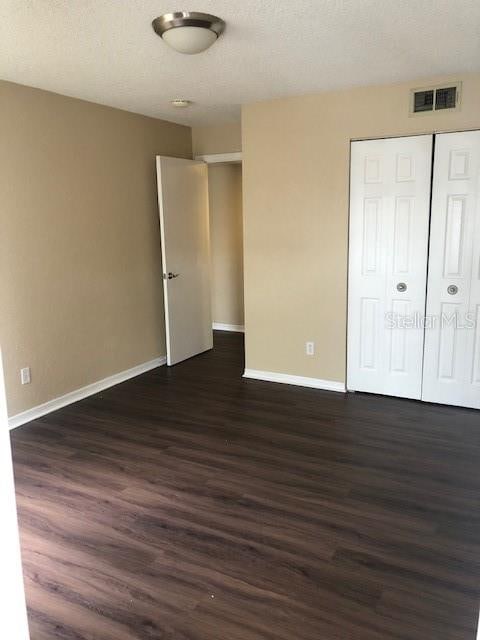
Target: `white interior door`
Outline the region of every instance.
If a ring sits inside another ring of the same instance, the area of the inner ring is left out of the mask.
[[[480,131],[442,134],[436,136],[432,206],[427,304],[427,326],[425,334],[424,378],[422,398],[427,401],[480,408]]]
[[[212,348],[213,344],[211,309],[210,274],[211,270],[210,257],[207,166],[204,162],[157,156],[157,174],[162,257],[166,335],[167,363],[172,365]]]
[[[423,346],[424,334],[422,326],[425,308],[432,153],[432,135],[354,142],[351,147],[348,327],[347,382],[348,389],[411,398],[421,399]]]

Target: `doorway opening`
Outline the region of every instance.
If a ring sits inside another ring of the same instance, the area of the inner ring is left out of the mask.
[[[232,332],[242,334],[244,329],[242,174],[241,153],[204,156],[190,160],[158,156],[157,166],[164,298],[167,365],[173,365],[211,349],[213,345],[213,331]]]
[[[242,201],[242,162],[224,162],[208,164],[208,182],[211,254],[211,268],[212,328],[216,330],[244,332],[243,262],[243,224]]]

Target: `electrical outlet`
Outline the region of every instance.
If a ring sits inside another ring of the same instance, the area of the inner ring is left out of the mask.
[[[22,385],[29,384],[31,381],[31,372],[29,367],[26,367],[21,369],[21,383]]]
[[[315,351],[315,346],[314,342],[307,342],[306,341],[305,346],[306,355],[311,356],[313,356]]]

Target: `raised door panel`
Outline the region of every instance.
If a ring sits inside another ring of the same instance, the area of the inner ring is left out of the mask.
[[[362,251],[362,271],[364,275],[374,275],[379,273],[380,265],[380,237],[381,209],[381,198],[367,198],[364,200],[363,213],[363,226]]]
[[[409,362],[408,351],[408,335],[406,330],[400,326],[394,325],[391,330],[390,335],[389,364],[389,374],[408,374],[408,366]],[[411,305],[410,301],[402,299],[393,299],[391,307],[392,314],[394,318],[407,317],[411,316]]]
[[[471,381],[472,384],[479,388],[479,394],[480,392],[480,304],[477,304],[474,313],[472,314],[472,318],[474,334],[474,347],[472,352]]]
[[[467,322],[468,326],[467,349],[467,367],[468,375],[467,390],[468,402],[467,406],[478,408],[480,407],[480,183],[480,157],[477,166],[477,190],[474,201],[476,206],[474,215],[475,219],[473,236],[472,263],[470,289],[470,296],[468,308],[468,315]]]
[[[458,323],[461,317],[461,304],[442,303],[440,309],[442,320],[439,332],[438,365],[438,371],[437,375],[439,380],[449,382],[458,381],[460,372],[459,368],[457,364],[459,344],[461,340],[459,333]]]
[[[381,305],[381,301],[377,298],[362,298],[360,305],[360,350],[359,365],[361,370],[368,371],[378,371],[380,367],[380,355],[377,341],[379,326],[381,319],[380,315]]]
[[[410,260],[411,258],[411,249],[412,241],[411,234],[414,212],[415,198],[402,196],[396,198],[395,205],[394,219],[393,268],[395,274],[399,275],[408,274],[411,268]]]
[[[445,230],[445,235],[443,267],[443,274],[445,278],[461,278],[465,276],[463,269],[463,263],[465,255],[464,249],[465,241],[467,195],[449,195],[447,199]]]

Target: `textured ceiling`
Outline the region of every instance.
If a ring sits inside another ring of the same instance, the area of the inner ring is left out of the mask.
[[[287,0],[140,0],[0,0],[0,78],[136,112],[189,124],[207,124],[239,120],[241,104],[284,96],[362,85],[387,83],[445,74],[480,70],[480,0]],[[209,51],[195,56],[183,56],[169,49],[154,33],[149,23],[155,16],[175,10],[199,10],[216,14],[227,21],[227,31]],[[170,106],[169,101],[177,97],[191,99],[195,104],[187,110],[179,111]]]

